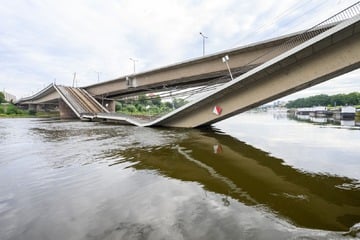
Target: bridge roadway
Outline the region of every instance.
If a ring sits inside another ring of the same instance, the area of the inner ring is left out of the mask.
[[[71,110],[78,118],[82,118],[83,113],[84,114],[88,115],[90,114],[94,115],[98,113],[109,113],[109,111],[105,108],[85,90],[80,88],[68,87],[62,86],[58,86],[54,84],[53,86],[59,94],[61,98]]]
[[[106,120],[113,120],[140,126],[198,127],[214,123],[268,102],[314,85],[359,68],[360,64],[360,2],[347,9],[351,16],[345,11],[303,33],[283,37],[273,40],[213,55],[131,76],[135,81],[129,87],[125,77],[85,87],[86,91],[96,97],[116,98],[146,91],[150,88],[154,91],[175,86],[192,86],[201,85],[207,82],[217,82],[227,80],[217,89],[153,121],[138,121],[126,116],[110,114],[105,112],[93,114],[82,114],[82,118]],[[46,101],[50,103],[56,95],[50,86],[34,96],[20,101],[22,103],[38,103]],[[226,68],[221,61],[221,56],[226,54],[230,55],[230,65],[235,74],[235,79],[230,82],[227,76]],[[345,13],[346,19],[341,18]]]

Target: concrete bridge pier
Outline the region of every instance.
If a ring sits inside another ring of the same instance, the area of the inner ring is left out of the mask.
[[[45,105],[43,104],[37,104],[36,107],[36,112],[39,112],[44,110]]]
[[[61,99],[59,99],[59,106],[60,118],[63,119],[77,119],[78,117],[76,115],[66,103]]]
[[[31,110],[37,112],[39,112],[44,110],[44,106],[46,105],[43,104],[28,104],[27,110],[28,108],[29,112]]]
[[[115,108],[116,104],[114,100],[107,100],[103,99],[105,100],[101,100],[101,102],[100,102],[103,106],[104,107],[110,112],[115,112]]]
[[[28,104],[28,110],[31,111],[37,111],[37,104]]]

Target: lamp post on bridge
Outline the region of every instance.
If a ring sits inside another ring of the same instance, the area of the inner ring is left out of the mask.
[[[205,39],[209,38],[206,36],[201,32],[200,33],[201,37],[202,35],[203,41],[203,57],[205,54]]]
[[[131,60],[133,63],[133,68],[134,74],[136,72],[136,68],[135,67],[136,63],[138,60],[131,58],[128,59]]]
[[[103,73],[101,72],[95,71],[97,74],[97,80],[98,84],[100,80],[100,73]]]
[[[226,64],[228,70],[231,78],[232,81],[233,79],[233,77],[228,63],[229,59],[229,57],[230,56],[226,55],[222,58],[222,62]]]
[[[75,87],[76,81],[76,72],[74,72],[73,75],[73,82],[72,87]]]

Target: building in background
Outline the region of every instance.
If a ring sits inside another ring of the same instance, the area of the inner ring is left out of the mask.
[[[1,92],[5,95],[4,96],[6,101],[11,102],[15,102],[16,100],[16,96],[9,93],[8,94],[5,90]]]

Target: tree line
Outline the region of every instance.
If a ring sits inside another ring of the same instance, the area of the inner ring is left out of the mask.
[[[28,115],[32,116],[36,115],[36,111],[32,110],[27,111],[21,109],[16,106],[11,102],[6,101],[5,96],[3,92],[0,92],[0,116],[28,116]]]
[[[116,105],[116,112],[127,114],[136,115],[154,115],[166,113],[171,111],[187,103],[187,101],[183,99],[179,98],[175,98],[170,101],[163,101],[159,96],[155,96],[149,97],[145,95],[139,95],[138,97],[134,98],[125,99],[117,102]]]
[[[0,104],[3,103],[5,103],[6,102],[5,97],[3,92],[0,92]]]
[[[351,92],[353,93],[345,94],[339,94],[328,96],[330,95],[322,94],[318,95],[304,98],[300,98],[292,101],[289,101],[286,105],[287,108],[300,108],[304,107],[323,106],[327,106],[331,107],[340,106],[353,105],[351,106],[360,105],[360,92]]]

